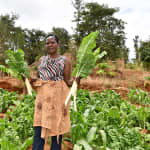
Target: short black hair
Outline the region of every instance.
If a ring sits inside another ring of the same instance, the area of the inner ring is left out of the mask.
[[[59,39],[55,34],[51,33],[52,34],[48,34],[45,38],[46,41],[49,37],[54,37],[57,43],[59,43]]]

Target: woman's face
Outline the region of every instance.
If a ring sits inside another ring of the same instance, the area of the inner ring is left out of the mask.
[[[48,53],[49,54],[53,54],[57,53],[58,45],[59,45],[56,41],[55,37],[48,37],[50,38],[46,39],[46,46]]]

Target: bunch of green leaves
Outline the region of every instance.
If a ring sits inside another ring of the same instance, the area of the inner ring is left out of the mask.
[[[82,42],[78,51],[77,59],[77,63],[76,67],[73,72],[73,75],[77,77],[79,77],[79,76],[83,78],[85,78],[90,74],[92,70],[95,66],[97,60],[103,57],[106,53],[107,52],[104,52],[100,54],[100,50],[99,48],[94,51],[93,51],[96,46],[96,39],[98,36],[99,32],[98,31],[90,33],[88,36],[87,36],[83,38]]]
[[[96,46],[96,39],[98,36],[99,32],[98,31],[90,33],[88,36],[86,36],[84,37],[80,46],[77,57],[77,63],[75,69],[73,71],[72,75],[76,77],[86,78],[92,71],[95,66],[96,63],[98,59],[102,58],[106,53],[104,50],[104,52],[100,54],[100,50],[99,48],[94,51],[94,49]],[[77,111],[76,103],[76,99],[77,85],[76,81],[74,81],[71,88],[69,93],[65,101],[65,105],[66,107],[72,95],[74,98],[74,110]]]
[[[0,112],[4,112],[8,109],[10,105],[14,104],[14,103],[17,99],[17,93],[15,92],[9,92],[5,90],[0,88]]]
[[[2,70],[2,71],[7,73],[21,80],[22,78],[22,76],[29,78],[29,71],[27,63],[24,60],[24,51],[20,49],[15,50],[17,51],[10,50],[6,50],[5,53],[7,57],[6,61],[4,62],[7,64],[8,68],[2,65],[0,65],[0,70]]]
[[[27,90],[29,95],[32,95],[32,88],[30,83],[28,79],[30,74],[29,71],[27,63],[24,60],[24,51],[20,49],[15,50],[17,51],[10,50],[6,50],[6,52],[5,52],[7,56],[7,58],[5,62],[8,66],[8,68],[3,65],[0,65],[0,70],[9,74],[12,76],[21,80],[21,79],[25,79],[25,84],[27,88]]]

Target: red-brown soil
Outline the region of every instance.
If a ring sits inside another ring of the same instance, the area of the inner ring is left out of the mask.
[[[4,118],[5,117],[5,113],[0,113],[0,118]]]
[[[86,89],[92,91],[96,91],[100,92],[105,89],[110,89],[114,90],[118,93],[124,98],[128,92],[130,88],[139,88],[144,90],[148,92],[150,92],[150,81],[145,80],[144,77],[149,76],[150,76],[150,74],[149,72],[139,71],[128,69],[123,69],[115,72],[115,74],[116,76],[112,78],[108,77],[103,78],[103,77],[99,75],[99,76],[94,73],[94,76],[92,73],[87,79],[83,79],[82,78],[81,83],[79,88]]]
[[[24,83],[21,81],[17,79],[10,77],[2,77],[4,78],[0,78],[0,88],[1,88],[5,89],[9,91],[18,91],[18,93],[22,93],[24,89]]]

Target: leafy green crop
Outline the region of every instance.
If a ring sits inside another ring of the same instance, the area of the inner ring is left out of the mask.
[[[140,89],[130,89],[129,94],[128,92],[128,96],[129,98],[131,103],[136,103],[142,105],[140,104],[149,105],[150,103],[150,96],[147,92]]]
[[[17,99],[17,93],[15,92],[9,92],[0,88],[0,112],[4,112],[8,109],[10,105],[14,104],[14,103]]]
[[[70,133],[71,137],[70,140],[74,145],[74,150],[150,150],[150,134],[142,134],[139,132],[143,129],[146,129],[150,131],[150,112],[149,108],[137,107],[126,101],[122,100],[121,96],[112,90],[105,90],[100,93],[96,92],[92,93],[86,90],[78,90],[77,95],[77,101],[78,111],[74,111],[73,106],[73,102],[70,103],[70,107],[71,129]],[[15,101],[16,107],[12,106],[12,111],[8,110],[4,119],[0,119],[0,150],[21,150],[20,148],[24,149],[33,143],[33,118],[34,108],[35,92],[32,96],[28,96],[24,95],[20,101]]]
[[[96,69],[99,69],[95,72],[98,74],[102,75],[104,78],[106,75],[110,77],[114,77],[115,76],[115,72],[107,70],[110,68],[112,68],[110,67],[112,66],[107,63],[99,63],[96,65]]]
[[[71,119],[72,123],[71,134],[71,142],[75,145],[74,150],[82,149],[83,150],[91,149],[102,150],[134,150],[138,149],[143,150],[149,150],[150,146],[145,140],[149,135],[141,135],[140,130],[146,128],[144,129],[149,129],[150,118],[150,114],[149,110],[142,109],[135,106],[121,99],[120,95],[111,90],[107,90],[100,93],[92,93],[92,94],[88,91],[83,90],[79,90],[77,94],[77,102],[78,112],[74,111],[72,107],[72,101],[71,104]],[[145,110],[145,113],[142,111]]]
[[[34,92],[32,96],[28,95],[23,95],[23,96],[20,101],[16,101],[13,103],[17,106],[11,106],[9,107],[13,110],[12,111],[8,110],[4,119],[0,119],[0,148],[1,150],[5,150],[5,147],[6,147],[7,150],[13,150],[14,147],[14,150],[20,150],[21,147],[23,149],[21,150],[25,150],[26,147],[32,144],[33,138],[32,140],[33,134],[33,118],[34,110],[35,94]],[[9,143],[6,146],[5,145],[5,143]]]
[[[0,69],[5,72],[7,72],[7,70],[9,70],[9,72],[7,73],[9,73],[14,77],[16,77],[21,80],[22,78],[22,76],[24,76],[28,78],[29,78],[29,71],[27,63],[24,60],[24,54],[23,50],[19,49],[15,51],[11,50],[6,50],[5,53],[7,57],[6,61],[4,62],[8,65],[9,69],[5,68],[7,67],[0,65]]]
[[[94,51],[93,51],[96,46],[96,39],[99,33],[100,32],[96,31],[89,34],[88,36],[84,37],[80,46],[77,57],[77,63],[75,69],[73,71],[73,76],[77,77],[76,78],[80,77],[82,78],[86,78],[92,71],[96,64],[96,61],[101,58],[107,53],[105,52],[104,52],[100,54],[100,50],[99,48]],[[74,108],[77,112],[76,103],[76,99],[77,85],[76,81],[74,81],[67,98],[66,97],[65,106],[66,106],[72,95],[73,97],[74,95]]]
[[[97,60],[101,58],[106,52],[104,52],[100,54],[100,49],[98,48],[97,50],[93,51],[93,50],[96,46],[96,39],[99,33],[98,31],[94,32],[93,32],[88,35],[89,36],[84,37],[80,46],[77,57],[77,64],[75,70],[74,68],[73,74],[75,77],[79,77],[79,76],[83,78],[85,78],[90,74],[92,70],[95,66]]]
[[[32,88],[30,84],[28,79],[30,74],[29,73],[28,65],[27,64],[24,60],[24,54],[23,50],[19,49],[15,51],[11,50],[6,50],[5,53],[7,57],[6,61],[5,62],[8,66],[8,68],[2,65],[0,65],[0,70],[2,70],[2,71],[7,73],[14,77],[19,79],[20,81],[23,78],[25,78],[25,82],[28,92],[29,95],[33,94],[32,93]]]

